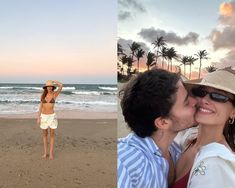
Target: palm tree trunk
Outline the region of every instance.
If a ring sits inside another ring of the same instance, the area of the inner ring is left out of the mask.
[[[139,72],[139,58],[137,64],[138,62],[138,74]]]
[[[169,65],[170,63],[168,59],[168,61],[167,69],[169,72]]]
[[[200,79],[201,67],[201,60],[200,58],[200,62],[199,71],[199,79]]]
[[[188,79],[191,79],[191,63],[190,66],[190,78]]]
[[[184,76],[186,76],[185,73],[186,65],[184,63]]]
[[[132,64],[134,61],[134,50],[132,53]]]
[[[157,49],[156,58],[156,62],[155,67],[157,64],[158,56],[159,46]]]

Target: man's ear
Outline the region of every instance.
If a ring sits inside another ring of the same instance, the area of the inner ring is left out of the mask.
[[[166,118],[159,117],[155,119],[154,123],[157,128],[163,130],[168,129],[170,125],[170,121],[171,123],[170,119]]]

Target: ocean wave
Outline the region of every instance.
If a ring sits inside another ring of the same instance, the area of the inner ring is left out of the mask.
[[[74,91],[71,93],[78,95],[115,95],[118,93],[114,92],[105,92],[91,91]]]
[[[0,89],[13,89],[13,87],[0,87]]]
[[[98,87],[99,89],[104,90],[109,90],[113,91],[117,90],[117,87]]]
[[[33,99],[0,99],[0,103],[4,103],[2,104],[7,103],[36,103],[34,104],[38,103],[39,105],[40,101],[39,100]]]
[[[116,105],[116,103],[115,102],[99,101],[79,101],[63,100],[59,100],[55,102],[58,104],[67,104],[84,105]],[[39,104],[40,102],[39,100],[31,99],[10,99],[12,100],[7,99],[3,100],[5,99],[1,100],[0,99],[0,104],[12,103],[13,104]]]
[[[74,91],[71,93],[75,94],[80,95],[100,95],[100,92],[94,91]]]
[[[17,90],[43,90],[43,88],[41,87],[36,87],[22,86],[8,86],[10,87],[6,86],[7,87],[3,86],[1,88],[0,86],[0,91],[1,89],[4,90],[12,90],[16,89]],[[62,91],[67,91],[76,90],[76,88],[74,87],[63,87]]]
[[[42,90],[42,88],[40,87],[32,87],[18,86],[12,86],[6,87],[2,86],[1,88],[0,86],[0,91],[1,89],[4,90],[9,90],[14,89],[12,90],[17,89],[17,90],[20,89],[27,90],[25,89],[30,90]]]
[[[74,87],[63,87],[62,90],[63,91],[76,90],[76,88]]]
[[[115,102],[99,101],[69,101],[61,100],[56,103],[61,104],[70,104],[85,105],[117,105],[117,103]]]
[[[117,92],[102,92],[102,95],[117,95]]]
[[[42,90],[42,88],[40,87],[13,87],[13,89],[20,89],[33,90]]]

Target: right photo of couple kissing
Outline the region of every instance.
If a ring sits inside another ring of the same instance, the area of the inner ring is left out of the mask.
[[[234,141],[235,127],[235,71],[230,66],[207,74],[203,79],[184,81],[183,82],[179,74],[160,69],[153,69],[139,74],[131,79],[119,93],[121,100],[121,106],[124,119],[131,131],[126,137],[118,139],[118,162],[117,166],[118,180],[118,187],[123,188],[139,187],[158,188],[218,188],[222,187],[230,188],[235,187],[235,145]]]

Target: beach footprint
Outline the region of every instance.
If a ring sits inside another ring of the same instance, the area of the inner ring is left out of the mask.
[[[77,178],[75,178],[74,177],[73,182],[79,185],[81,185],[82,182]]]

